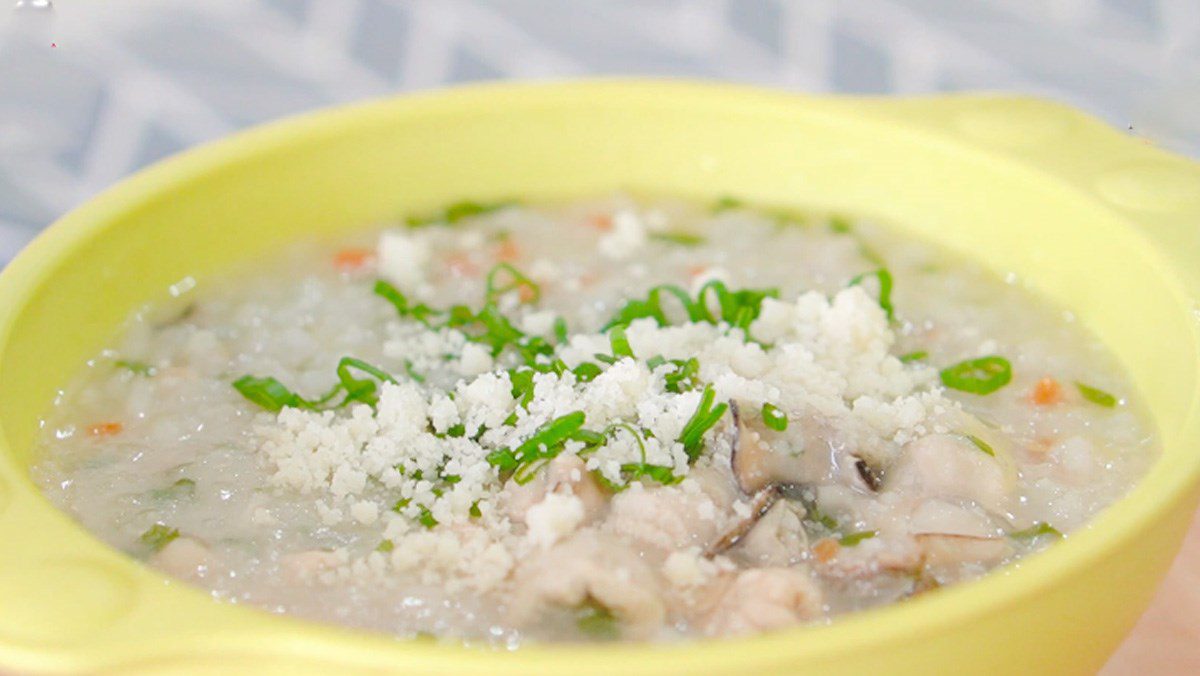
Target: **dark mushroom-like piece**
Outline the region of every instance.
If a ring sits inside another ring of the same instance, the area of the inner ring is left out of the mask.
[[[761,426],[753,425],[742,413],[736,402],[730,401],[729,406],[731,421],[729,428],[731,451],[731,468],[739,488],[748,495],[753,495],[772,484],[799,484],[811,471],[803,456],[776,452],[769,446],[764,438],[765,432]]]
[[[860,457],[856,457],[854,464],[858,475],[866,486],[873,492],[878,492],[881,488],[883,484],[883,476],[881,471],[875,468],[864,459]]]
[[[778,485],[770,485],[758,491],[751,504],[751,514],[740,521],[705,548],[704,556],[710,559],[730,549],[738,544],[770,510],[782,495],[782,488]]]

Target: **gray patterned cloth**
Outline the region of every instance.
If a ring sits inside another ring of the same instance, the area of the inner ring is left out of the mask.
[[[1083,107],[1174,150],[1200,156],[1200,5],[1198,0],[66,0],[7,0],[0,0],[0,265],[54,218],[147,163],[242,127],[303,110],[390,93],[470,81],[512,78],[564,78],[603,74],[714,78],[815,92],[919,93],[971,89],[1018,91],[1053,97]]]

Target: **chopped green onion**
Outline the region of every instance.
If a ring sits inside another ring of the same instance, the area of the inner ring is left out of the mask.
[[[611,350],[614,357],[626,357],[633,358],[634,354],[626,336],[624,330],[621,326],[615,326],[609,332]]]
[[[250,375],[246,375],[233,382],[233,387],[239,391],[245,398],[269,411],[277,412],[286,407],[302,407],[304,400],[273,377],[258,378]]]
[[[551,459],[561,452],[566,441],[579,431],[585,421],[585,414],[580,410],[559,417],[544,424],[514,450],[500,449],[489,454],[486,458],[488,462],[502,472],[512,471],[518,483],[525,483],[533,478],[536,468],[531,471],[528,467],[536,462]]]
[[[727,403],[721,403],[713,407],[715,393],[711,385],[706,385],[697,408],[682,430],[678,439],[683,445],[689,460],[694,461],[698,458],[704,447],[704,442],[703,438],[706,432],[716,424],[724,414],[728,407]]]
[[[562,344],[568,342],[568,327],[564,318],[560,316],[555,319],[553,326],[553,332],[558,343]]]
[[[840,215],[834,215],[829,218],[828,226],[830,231],[836,234],[848,234],[852,232],[853,228],[850,219]]]
[[[153,366],[144,362],[129,360],[115,360],[114,365],[125,369],[136,375],[148,377],[152,377],[156,375],[157,369]]]
[[[479,500],[475,500],[471,505],[469,509],[469,514],[471,518],[479,518],[482,516],[482,512],[479,506]]]
[[[712,206],[710,210],[713,214],[718,214],[726,211],[743,208],[745,205],[742,200],[732,196],[726,195],[717,199]]]
[[[383,553],[389,553],[393,551],[395,546],[392,540],[384,539],[377,546],[374,550]]]
[[[671,360],[671,364],[675,365],[675,370],[668,372],[664,375],[665,389],[670,392],[679,393],[692,388],[697,384],[700,364],[697,358],[692,357],[685,360]]]
[[[392,510],[393,512],[400,513],[411,503],[411,498],[401,498],[393,505]]]
[[[813,503],[805,505],[806,509],[805,519],[806,518],[818,524],[830,531],[836,531],[839,525],[836,519],[820,510],[814,501]]]
[[[416,371],[411,360],[407,359],[404,362],[405,370],[410,379],[418,383],[425,383],[425,377]]]
[[[965,437],[982,452],[990,456],[995,457],[995,452],[992,446],[990,445],[982,439],[976,436],[967,434]]]
[[[771,429],[782,432],[787,429],[789,422],[787,414],[772,404],[766,402],[762,408],[762,416],[764,424]]]
[[[653,318],[661,327],[669,324],[668,320],[661,304],[662,300],[662,294],[666,293],[676,298],[687,312],[691,321],[698,321],[692,312],[693,302],[687,291],[676,285],[665,284],[653,287],[647,292],[646,300],[633,299],[629,301],[613,315],[609,322],[603,326],[602,331],[615,326],[627,326],[635,320],[641,318]]]
[[[926,359],[928,356],[928,351],[915,351],[898,356],[898,359],[903,363],[909,363]]]
[[[467,218],[487,214],[517,204],[512,200],[505,200],[493,202],[478,202],[470,200],[462,200],[448,205],[439,212],[433,215],[424,217],[410,216],[406,219],[406,223],[409,227],[416,228],[440,223],[453,224]]]
[[[1114,395],[1102,390],[1077,381],[1073,384],[1075,384],[1081,395],[1087,400],[1095,404],[1105,407],[1111,408],[1117,406],[1118,400]]]
[[[596,364],[589,362],[582,362],[576,367],[572,371],[579,382],[590,382],[603,371]]]
[[[576,625],[580,633],[593,640],[602,641],[612,641],[620,638],[620,631],[618,623],[614,615],[606,608],[594,602],[589,602],[581,608],[576,620]]]
[[[842,536],[838,539],[838,543],[842,546],[847,547],[855,546],[865,540],[873,538],[877,536],[878,532],[874,530],[869,530],[850,533]]]
[[[644,462],[622,464],[620,468],[622,474],[630,481],[643,478],[648,478],[662,485],[671,485],[681,482],[683,478],[674,474],[672,467],[651,464]]]
[[[1012,375],[1010,362],[1005,358],[993,355],[964,361],[943,369],[940,373],[942,383],[949,388],[980,395],[989,394],[1001,388],[1010,382]]]
[[[1060,531],[1049,524],[1045,522],[1037,522],[1028,528],[1021,530],[1009,533],[1009,537],[1015,539],[1032,539],[1040,536],[1049,535],[1058,538],[1064,537]]]
[[[167,487],[151,491],[151,497],[157,500],[177,499],[194,494],[196,482],[189,478],[180,478]]]
[[[440,523],[433,516],[428,508],[424,506],[420,506],[420,512],[418,516],[418,522],[428,529],[432,529]]]
[[[162,550],[169,543],[179,537],[179,531],[162,523],[156,523],[140,535],[139,539],[141,543],[149,547],[151,551],[157,552]]]
[[[695,247],[704,244],[707,240],[702,236],[684,232],[664,232],[660,233],[651,233],[649,237],[653,240],[689,247]]]
[[[894,307],[891,300],[891,295],[893,287],[893,279],[890,273],[886,268],[880,267],[879,269],[869,272],[860,274],[855,277],[849,282],[849,286],[853,286],[860,285],[866,278],[874,276],[878,281],[879,286],[878,303],[880,307],[884,310],[889,321],[894,321]]]
[[[496,265],[488,272],[486,280],[485,303],[490,304],[497,302],[500,296],[515,290],[528,289],[530,298],[527,302],[536,303],[540,300],[541,294],[540,286],[510,263],[503,262]],[[497,280],[501,273],[507,273],[511,280],[506,284],[500,285]]]
[[[396,384],[395,378],[381,369],[362,360],[350,357],[343,357],[339,362],[336,369],[336,373],[346,394],[341,406],[353,401],[362,402],[373,406],[377,403],[379,387],[377,382]],[[367,378],[355,378],[351,373],[352,369],[365,373],[375,379]]]
[[[714,324],[719,322],[710,313],[707,301],[711,291],[715,295],[720,311],[720,319],[734,327],[743,329],[748,333],[749,325],[760,315],[762,302],[766,298],[778,298],[779,292],[778,288],[758,289],[746,289],[730,291],[724,283],[719,280],[710,280],[698,291],[696,300],[688,310],[692,321],[704,320]]]

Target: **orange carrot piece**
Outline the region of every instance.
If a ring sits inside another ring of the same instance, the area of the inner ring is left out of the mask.
[[[519,299],[521,303],[532,303],[536,296],[536,293],[534,289],[528,285],[522,284],[517,289]]]
[[[366,265],[373,259],[374,255],[372,251],[368,249],[358,248],[348,248],[337,251],[333,258],[333,265],[339,270],[347,272],[354,271],[360,269]]]
[[[598,230],[605,231],[611,230],[613,226],[613,220],[611,214],[596,214],[587,220],[588,225]]]
[[[840,550],[840,546],[836,540],[832,538],[823,538],[814,544],[812,550],[818,562],[823,563],[828,563],[837,557]]]
[[[1060,383],[1055,379],[1048,377],[1042,377],[1035,385],[1030,395],[1031,402],[1039,406],[1047,406],[1056,404],[1061,402],[1063,398],[1063,389]]]
[[[496,254],[497,259],[503,262],[513,262],[521,258],[522,253],[520,248],[510,237],[501,241],[497,247]]]
[[[123,425],[119,422],[111,421],[91,425],[87,427],[87,433],[91,436],[99,437],[104,436],[112,436],[118,434],[123,430]]]

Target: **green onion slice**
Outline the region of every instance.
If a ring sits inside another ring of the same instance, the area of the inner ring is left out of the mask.
[[[993,355],[964,361],[944,369],[940,373],[942,383],[949,388],[980,395],[985,395],[994,392],[1009,383],[1012,377],[1011,363],[1003,357]]]
[[[1111,408],[1115,407],[1118,403],[1118,399],[1113,395],[1105,391],[1077,381],[1074,383],[1078,390],[1083,397],[1090,402],[1104,407]]]
[[[782,411],[777,407],[769,403],[765,403],[762,408],[762,418],[767,427],[777,431],[783,431],[787,429],[789,422],[787,414]]]

